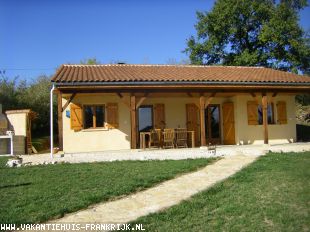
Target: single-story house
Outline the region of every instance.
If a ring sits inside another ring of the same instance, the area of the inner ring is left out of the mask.
[[[214,66],[172,65],[144,65],[113,64],[109,65],[62,65],[52,78],[53,92],[58,94],[58,111],[59,143],[60,149],[66,152],[85,152],[139,148],[139,133],[150,129],[183,128],[194,132],[194,146],[204,146],[209,143],[222,144],[260,144],[293,143],[296,139],[295,102],[296,94],[309,93],[310,87],[310,78],[292,73],[260,67]]]

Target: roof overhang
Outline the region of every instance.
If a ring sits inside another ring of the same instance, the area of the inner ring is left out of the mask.
[[[156,82],[61,82],[53,83],[58,90],[65,92],[92,92],[96,91],[98,92],[102,91],[109,92],[117,92],[121,91],[125,92],[144,91],[174,91],[178,92],[183,91],[195,91],[199,92],[210,91],[236,92],[263,91],[292,92],[310,92],[310,83],[265,82],[231,82],[225,81],[221,82],[201,81],[158,81]]]

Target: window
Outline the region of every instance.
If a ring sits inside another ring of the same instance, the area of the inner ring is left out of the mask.
[[[85,105],[84,108],[84,129],[91,128],[97,128],[104,127],[105,123],[105,109],[104,105]]]
[[[268,124],[274,124],[274,110],[273,103],[271,103],[267,105],[267,112]],[[259,105],[258,108],[258,124],[261,125],[263,124],[263,116],[262,105]]]
[[[139,132],[141,132],[150,131],[153,127],[153,110],[152,106],[140,106],[138,110],[138,122]]]

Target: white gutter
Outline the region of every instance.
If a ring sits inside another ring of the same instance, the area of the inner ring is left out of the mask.
[[[51,89],[50,92],[50,156],[52,160],[53,158],[53,148],[54,150],[53,141],[53,92],[55,88],[54,84],[53,84]]]

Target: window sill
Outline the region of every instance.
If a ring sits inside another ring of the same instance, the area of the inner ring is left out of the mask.
[[[91,128],[83,129],[80,131],[85,132],[100,131],[107,131],[110,129],[106,127],[102,127],[100,128]]]

